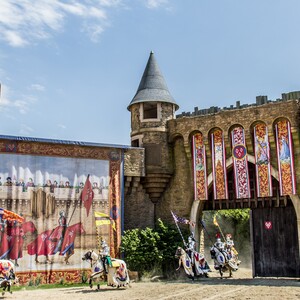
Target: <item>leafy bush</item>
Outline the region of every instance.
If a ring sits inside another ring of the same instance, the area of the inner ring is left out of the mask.
[[[161,272],[164,276],[168,275],[174,271],[176,262],[174,255],[177,248],[180,244],[182,247],[182,241],[178,232],[174,227],[166,225],[159,219],[155,230],[148,227],[144,229],[134,229],[125,231],[122,238],[121,251],[125,255],[125,259],[129,269],[136,271],[143,275],[152,271]]]

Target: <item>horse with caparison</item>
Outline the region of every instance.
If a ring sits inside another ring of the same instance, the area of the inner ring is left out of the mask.
[[[223,252],[219,250],[216,246],[212,246],[210,250],[212,260],[213,258],[214,260],[214,268],[219,271],[221,278],[223,278],[223,273],[225,272],[229,272],[229,277],[232,277],[232,272],[238,270],[238,266],[240,262],[240,261],[233,259],[235,258],[230,258]]]
[[[110,260],[110,264],[106,267],[107,271],[107,275],[103,266],[103,262],[100,255],[98,255],[94,250],[89,250],[83,255],[82,260],[90,262],[91,270],[92,272],[89,278],[89,285],[91,289],[93,286],[93,281],[97,281],[97,290],[100,290],[100,281],[104,281],[107,276],[107,285],[119,288],[120,287],[127,287],[130,282],[128,271],[125,261],[120,259],[112,258]]]
[[[2,295],[3,297],[7,289],[8,292],[12,294],[11,287],[14,284],[18,283],[18,278],[16,277],[15,270],[15,265],[9,260],[0,260],[0,288],[2,288]]]
[[[198,252],[194,251],[193,250],[192,256],[193,254],[193,263],[191,258],[187,253],[182,247],[178,247],[175,254],[175,257],[179,259],[179,265],[177,269],[175,270],[178,271],[182,265],[187,276],[193,280],[194,280],[195,276],[198,277],[208,277],[208,272],[212,272],[211,271],[205,259],[204,255]]]

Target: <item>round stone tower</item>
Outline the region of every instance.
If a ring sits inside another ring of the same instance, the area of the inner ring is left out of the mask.
[[[172,162],[172,152],[169,146],[167,130],[167,121],[175,118],[175,111],[179,108],[169,91],[165,81],[161,73],[153,53],[151,52],[145,69],[143,75],[136,93],[129,105],[128,109],[131,113],[131,145],[135,147],[143,147],[145,150],[145,166],[146,174],[142,181],[143,187],[154,205],[154,220],[156,220],[156,212],[155,205],[161,198],[168,184],[173,171]]]

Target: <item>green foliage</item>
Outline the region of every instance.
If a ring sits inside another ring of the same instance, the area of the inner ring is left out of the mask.
[[[227,210],[219,211],[219,213],[222,217],[223,216],[228,219],[231,219],[232,222],[237,223],[241,223],[248,222],[249,220],[250,213],[250,209],[231,209]]]
[[[166,268],[170,269],[170,266],[175,265],[175,260],[174,256],[177,246],[182,243],[180,236],[177,230],[165,224],[159,219],[155,230],[150,228],[128,230],[124,232],[121,245],[121,252],[125,254],[125,259],[128,265],[129,269],[137,271],[144,274],[153,270],[161,271],[165,273]]]

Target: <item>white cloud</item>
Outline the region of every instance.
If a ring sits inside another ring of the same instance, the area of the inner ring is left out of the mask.
[[[146,0],[146,6],[149,8],[153,9],[165,6],[169,4],[169,0]]]
[[[39,84],[32,84],[29,88],[30,90],[41,91],[45,91],[45,87]]]
[[[66,129],[67,127],[63,124],[58,124],[57,126],[61,129]]]
[[[24,124],[21,124],[21,127],[19,131],[19,134],[23,136],[23,135],[27,135],[33,132],[34,130],[30,127]]]
[[[97,41],[100,35],[108,24],[107,9],[122,5],[122,0],[100,0],[96,1],[84,0],[80,1],[68,0],[6,0],[0,2],[0,38],[13,47],[21,47],[31,43],[36,40],[47,38],[54,34],[63,30],[64,22],[66,18],[73,16],[80,18],[85,23],[89,23],[88,28],[85,24],[83,31],[88,33],[93,41]]]
[[[30,109],[31,105],[37,101],[35,97],[31,95],[25,95],[17,96],[17,98],[11,90],[10,90],[8,86],[2,84],[1,86],[0,105],[0,111],[4,112],[8,114],[13,110],[17,110],[20,114],[27,114]]]
[[[13,47],[24,47],[36,41],[48,38],[64,30],[64,24],[68,18],[75,17],[81,20],[81,26],[78,30],[88,35],[92,42],[97,42],[102,33],[110,24],[108,15],[112,9],[122,8],[123,9],[128,8],[129,5],[134,6],[134,1],[130,0],[34,0],[0,0],[0,39],[7,43]],[[139,0],[149,9],[165,8],[169,10],[170,0]]]

